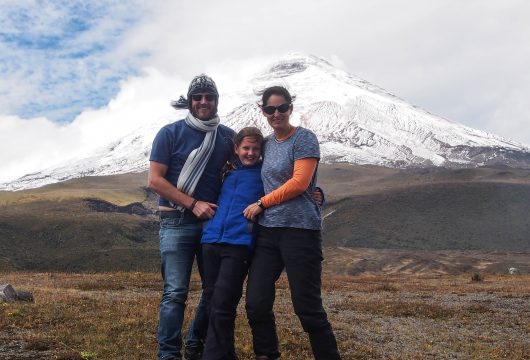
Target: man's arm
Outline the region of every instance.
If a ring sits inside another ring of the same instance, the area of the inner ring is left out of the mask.
[[[325,195],[323,189],[320,187],[316,186],[314,190],[311,193],[310,191],[310,195],[315,202],[321,207],[323,207],[325,203]]]
[[[164,177],[167,171],[168,167],[167,165],[153,161],[150,161],[150,165],[148,179],[148,187],[162,197],[176,204],[184,207],[188,209],[192,208],[193,214],[199,218],[204,219],[208,219],[212,218],[218,205],[201,201],[197,201],[192,197],[180,191]]]

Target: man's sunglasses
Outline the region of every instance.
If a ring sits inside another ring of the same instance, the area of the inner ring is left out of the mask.
[[[290,103],[285,103],[278,106],[279,107],[271,106],[266,106],[262,107],[262,109],[266,114],[271,115],[273,115],[277,109],[279,113],[284,113],[288,111],[290,109],[291,105]]]
[[[213,94],[207,94],[203,95],[199,94],[195,94],[191,95],[192,100],[197,101],[201,101],[203,97],[209,102],[214,101],[216,98],[217,97]]]

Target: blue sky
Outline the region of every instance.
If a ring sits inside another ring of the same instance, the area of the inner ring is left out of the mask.
[[[95,2],[79,1],[1,1],[0,22],[0,73],[2,80],[0,88],[0,110],[4,113],[15,114],[23,118],[45,117],[52,121],[61,122],[71,122],[83,109],[103,107],[119,90],[119,81],[138,73],[140,53],[115,62],[112,58],[113,54],[124,34],[138,23],[142,12],[129,1],[99,1]]]
[[[411,103],[448,119],[530,145],[530,70],[530,2],[523,0],[328,0],[270,0],[266,2],[235,0],[198,2],[178,0],[122,0],[76,1],[40,0],[0,0],[0,181],[20,176],[39,167],[52,166],[75,154],[79,154],[127,130],[132,121],[140,122],[152,115],[146,107],[151,101],[182,92],[191,77],[199,72],[236,76],[244,64],[264,62],[291,51],[297,51],[325,58],[347,71],[387,90]],[[226,88],[230,87],[229,80],[221,84]],[[119,108],[126,103],[131,109]]]

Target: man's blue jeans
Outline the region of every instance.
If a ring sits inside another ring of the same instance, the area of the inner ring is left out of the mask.
[[[157,337],[159,345],[158,359],[181,359],[180,351],[182,346],[182,328],[187,297],[194,258],[196,259],[202,279],[202,257],[200,249],[200,241],[202,234],[203,224],[195,219],[177,218],[165,218],[160,220],[160,237],[161,271],[164,284],[164,291],[160,303],[160,317]],[[186,347],[201,346],[206,336],[208,318],[206,308],[202,295],[195,316],[189,328],[186,340]]]

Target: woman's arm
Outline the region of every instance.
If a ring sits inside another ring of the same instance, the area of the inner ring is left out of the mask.
[[[281,186],[270,193],[261,198],[262,203],[265,207],[265,208],[280,204],[296,197],[306,191],[311,182],[314,173],[316,169],[318,160],[315,158],[302,158],[294,161],[294,165],[293,176]]]
[[[310,184],[317,166],[318,160],[317,158],[302,158],[294,161],[293,176],[281,186],[270,193],[261,198],[261,205],[265,208],[279,204],[294,198],[305,192]],[[243,213],[246,218],[254,221],[257,215],[258,215],[264,210],[254,202],[246,208]]]

